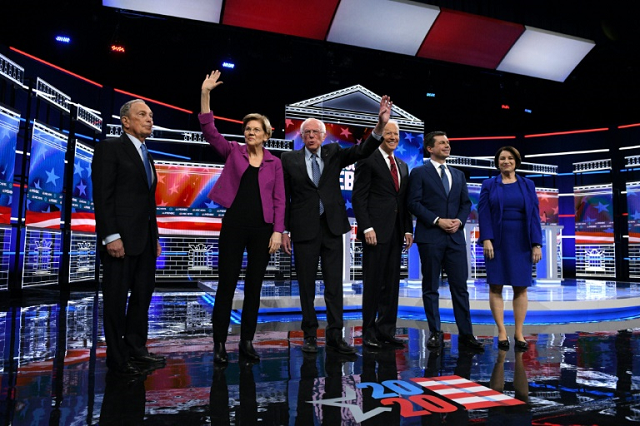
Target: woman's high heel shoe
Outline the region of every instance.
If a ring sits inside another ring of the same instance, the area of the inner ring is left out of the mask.
[[[228,358],[225,346],[225,344],[220,342],[214,342],[214,362],[217,364],[225,364],[228,362]]]
[[[499,340],[497,345],[499,350],[508,351],[510,347],[510,343],[508,338],[505,340]]]
[[[524,352],[528,350],[528,342],[525,340],[521,341],[516,339],[514,335],[514,350],[517,351]]]

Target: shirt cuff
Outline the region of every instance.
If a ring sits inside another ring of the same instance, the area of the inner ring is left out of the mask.
[[[113,234],[109,235],[102,240],[102,244],[105,245],[117,240],[117,239],[121,239],[121,237],[119,233],[115,233],[117,234]]]
[[[372,135],[376,140],[381,141],[382,139],[382,135],[377,134],[374,129],[373,131],[372,129]]]
[[[372,227],[370,227],[366,229],[362,232],[365,234],[368,232],[372,231],[375,229]]]

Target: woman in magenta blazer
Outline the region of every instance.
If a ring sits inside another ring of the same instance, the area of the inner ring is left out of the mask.
[[[482,242],[488,282],[490,288],[489,297],[491,310],[498,329],[498,347],[502,350],[509,350],[509,342],[504,324],[504,305],[502,291],[503,285],[511,285],[513,289],[513,306],[515,325],[514,342],[515,350],[525,351],[528,345],[523,334],[523,324],[526,316],[528,304],[527,288],[532,284],[532,265],[541,259],[542,236],[537,195],[533,181],[516,174],[516,170],[521,164],[521,155],[513,146],[504,146],[495,153],[495,165],[500,170],[500,174],[483,182],[478,205],[480,234],[479,241]]]
[[[280,248],[284,222],[285,199],[283,173],[280,160],[263,147],[271,135],[271,126],[267,117],[259,114],[249,114],[243,118],[244,145],[227,141],[216,129],[210,106],[210,92],[222,83],[219,79],[221,73],[217,70],[206,76],[201,88],[201,112],[198,116],[205,139],[217,153],[226,159],[223,171],[209,195],[212,200],[227,209],[223,218],[218,245],[219,279],[212,316],[214,348],[214,362],[221,364],[229,362],[225,347],[233,299],[240,273],[245,249],[247,253],[247,264],[244,285],[244,297],[241,322],[240,354],[253,361],[260,359],[252,344],[256,328],[262,282],[270,256]]]

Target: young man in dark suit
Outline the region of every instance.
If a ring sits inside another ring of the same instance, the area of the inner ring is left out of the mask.
[[[358,226],[357,237],[363,244],[363,260],[362,333],[364,345],[373,348],[381,348],[384,343],[397,347],[404,347],[403,342],[395,337],[399,291],[400,267],[402,248],[405,241],[407,250],[413,244],[413,229],[411,215],[406,206],[406,195],[409,173],[407,164],[393,154],[398,145],[400,136],[398,123],[391,119],[384,128],[382,145],[372,155],[356,164],[352,201]]]
[[[150,354],[146,347],[148,328],[148,310],[155,284],[155,270],[156,258],[161,254],[156,217],[155,189],[157,181],[154,164],[145,144],[145,139],[151,135],[153,124],[153,113],[142,100],[137,99],[125,103],[120,111],[123,134],[118,138],[108,139],[97,144],[92,163],[92,177],[94,192],[94,202],[99,251],[104,272],[102,284],[104,329],[107,346],[107,364],[110,370],[121,375],[138,375],[152,367],[157,367],[165,362],[164,357]]]
[[[322,121],[312,118],[305,120],[300,130],[305,146],[300,150],[284,153],[281,158],[284,173],[286,206],[285,213],[285,232],[282,238],[282,246],[286,253],[291,254],[292,241],[295,247],[295,264],[299,286],[302,315],[301,327],[304,333],[303,352],[317,353],[317,335],[318,321],[314,306],[316,273],[319,259],[322,259],[322,272],[325,289],[324,295],[327,311],[326,346],[338,352],[347,355],[355,353],[355,349],[342,339],[343,319],[343,291],[342,287],[343,235],[351,229],[345,209],[345,203],[340,187],[340,174],[343,168],[369,156],[380,144],[381,136],[390,116],[392,104],[388,96],[383,96],[380,105],[378,122],[371,136],[363,143],[343,150],[337,142],[322,146],[327,130]]]
[[[427,346],[432,349],[440,348],[443,334],[440,327],[439,300],[438,288],[441,271],[443,266],[447,275],[452,299],[454,314],[459,333],[459,345],[463,348],[479,351],[483,350],[482,345],[473,334],[469,305],[469,295],[466,281],[468,277],[466,242],[464,232],[464,226],[470,211],[471,203],[464,174],[460,171],[447,166],[445,162],[450,154],[450,144],[445,132],[437,131],[426,134],[424,140],[425,152],[431,158],[425,164],[412,170],[409,181],[408,198],[408,208],[417,218],[415,241],[418,245],[423,278],[422,282],[423,300],[430,333]]]

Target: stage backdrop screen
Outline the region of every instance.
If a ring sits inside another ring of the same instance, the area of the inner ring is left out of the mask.
[[[41,228],[60,229],[60,211],[63,200],[63,181],[67,140],[66,136],[38,122],[34,121],[32,136],[28,185],[27,202],[26,225]]]
[[[466,223],[478,223],[478,207],[479,199],[481,188],[481,184],[471,183],[467,183],[468,191],[470,200],[472,204],[470,212]]]
[[[374,128],[368,127],[363,127],[351,124],[325,123],[326,129],[325,140],[323,144],[338,142],[342,148],[347,148],[363,142],[364,142]],[[423,164],[423,141],[424,135],[420,132],[414,132],[404,131],[400,129],[400,140],[395,155],[407,163],[410,170],[415,167]],[[352,206],[352,193],[354,178],[355,164],[343,169],[340,177],[340,181],[343,197],[345,198],[347,213],[349,217],[355,217]],[[285,139],[294,140],[294,149],[302,149],[304,145],[300,132],[300,126],[304,120],[300,119],[286,119],[286,130]]]
[[[628,227],[629,243],[637,244],[640,243],[640,182],[626,182],[626,191],[628,219]]]
[[[156,161],[155,165],[158,178],[156,194],[157,212],[159,230],[162,235],[218,235],[222,219],[226,210],[208,198],[208,195],[223,169],[223,165],[213,165],[173,162]]]
[[[93,148],[76,140],[74,164],[71,227],[72,231],[95,232],[95,218],[93,200],[93,188],[91,176],[91,164],[94,152]]]
[[[536,192],[539,203],[540,220],[543,225],[557,225],[559,222],[558,211],[559,213],[559,190],[554,188],[536,188]]]
[[[13,184],[15,168],[15,156],[20,120],[19,115],[0,107],[0,224],[10,224],[11,213],[13,194]]]
[[[613,219],[613,197],[611,184],[606,185],[599,185],[578,187],[574,187],[575,213],[575,230],[576,244],[613,244],[614,240]]]

